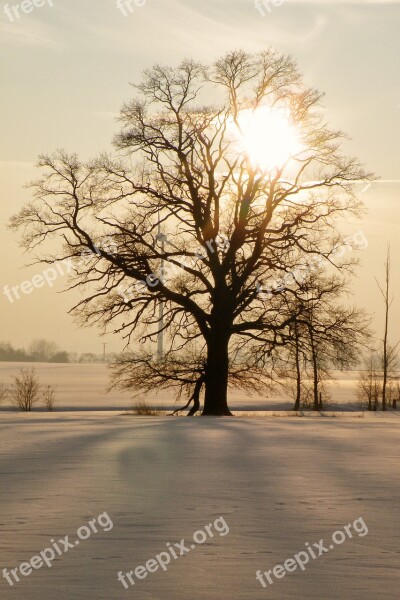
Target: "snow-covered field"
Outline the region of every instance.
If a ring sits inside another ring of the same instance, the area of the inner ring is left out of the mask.
[[[40,365],[35,365],[42,383],[57,386],[57,412],[24,414],[3,410],[0,414],[0,573],[6,567],[13,586],[0,577],[1,600],[119,600],[130,597],[142,600],[286,599],[399,600],[400,583],[400,492],[399,443],[400,413],[347,413],[345,417],[197,419],[132,417],[122,413],[133,404],[129,396],[116,392],[106,394],[108,375],[105,365]],[[280,579],[273,576],[273,568],[312,546],[322,540],[329,550],[333,533],[362,518],[368,529],[368,535],[355,533],[320,557]],[[134,576],[135,585],[126,589],[116,576],[132,571],[172,546],[184,539],[190,552],[141,580]],[[291,401],[262,392],[254,399],[233,390],[230,403],[235,411],[290,409]],[[357,373],[337,377],[330,390],[338,409],[358,410],[354,395]],[[10,571],[47,549],[56,556],[52,567],[42,566],[26,576],[17,571],[18,584]],[[222,516],[230,533],[211,537],[191,550],[194,533],[213,523]],[[174,408],[172,393],[154,394],[146,398],[150,404]],[[8,384],[21,365],[0,363],[0,383]],[[79,540],[77,530],[103,514],[87,540]],[[272,571],[272,583],[264,589],[256,578],[256,571]],[[68,535],[73,547],[58,557],[55,545]]]
[[[399,600],[400,581],[400,520],[399,417],[395,415],[369,414],[366,418],[214,419],[141,418],[94,411],[52,414],[38,413],[28,414],[4,413],[0,415],[0,569],[16,567],[67,535],[74,541],[78,529],[105,511],[114,523],[110,531],[101,530],[58,558],[51,568],[41,567],[11,586],[4,579],[0,579],[0,598],[6,600],[119,600],[132,597],[141,600],[291,599],[306,600]],[[222,516],[230,529],[228,536],[216,535],[163,569],[149,575],[127,590],[117,580],[118,571],[126,573],[167,549],[165,544],[192,540],[193,533]],[[255,578],[256,570],[267,571],[305,549],[305,543],[329,542],[334,532],[362,517],[369,534],[352,538],[307,564],[304,572],[298,569],[264,589]]]
[[[129,394],[116,391],[106,392],[109,382],[109,373],[105,364],[41,364],[35,363],[34,366],[43,384],[56,386],[56,402],[55,409],[64,411],[73,410],[122,410],[132,407],[132,400]],[[259,395],[251,397],[238,390],[230,390],[230,407],[237,410],[291,410],[294,402],[277,389],[276,392],[261,389]],[[343,410],[359,410],[359,404],[356,397],[357,372],[342,373],[337,370],[334,374],[334,379],[329,386],[329,391],[336,409]],[[183,404],[175,404],[173,393],[169,391],[160,393],[155,390],[153,394],[146,395],[146,401],[150,404],[167,409],[175,408]],[[0,384],[9,385],[13,375],[17,374],[21,366],[31,366],[25,363],[0,363]]]

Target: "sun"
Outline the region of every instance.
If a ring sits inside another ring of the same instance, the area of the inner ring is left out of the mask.
[[[289,111],[282,109],[264,106],[253,109],[248,109],[240,111],[237,122],[235,125],[237,141],[239,143],[240,151],[246,154],[253,168],[257,168],[264,172],[270,172],[283,167],[296,155],[303,149],[299,132],[291,122]]]

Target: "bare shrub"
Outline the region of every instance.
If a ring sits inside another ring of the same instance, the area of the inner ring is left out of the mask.
[[[7,388],[3,385],[5,384],[0,384],[0,403],[2,403],[7,397],[9,392]]]
[[[47,385],[42,391],[42,400],[45,407],[47,411],[52,412],[54,407],[55,399],[55,390],[56,390],[55,386],[53,386]]]
[[[301,387],[301,394],[299,410],[320,411],[324,410],[333,404],[331,396],[329,392],[325,381],[318,381],[319,388],[318,393],[318,406],[315,405],[314,382],[307,380],[302,382]]]
[[[312,382],[305,378],[307,375],[302,372],[302,379],[297,382],[296,379],[296,372],[290,369],[283,368],[278,370],[277,371],[279,378],[279,382],[284,394],[289,394],[290,398],[294,401],[294,405],[292,411],[297,412],[303,410],[313,410],[313,391]]]
[[[400,404],[400,380],[397,380],[395,384],[395,388],[394,395],[392,399],[392,408],[396,410],[397,410],[397,405],[399,401]]]
[[[293,411],[296,412],[304,410],[309,411],[320,411],[325,410],[328,406],[332,409],[333,401],[328,389],[326,381],[319,379],[318,384],[318,407],[316,409],[314,391],[314,382],[309,379],[309,375],[304,369],[302,375],[303,379],[298,383],[294,372],[281,370],[279,373],[284,376],[280,383],[285,393],[289,393],[291,397],[295,400]],[[327,377],[327,372],[325,371],[322,376]]]
[[[382,377],[378,367],[377,359],[375,355],[371,354],[365,362],[365,370],[361,371],[359,377],[357,394],[363,408],[366,407],[368,410],[377,411],[382,392]]]
[[[14,376],[14,380],[9,392],[10,397],[15,407],[21,411],[27,412],[31,412],[33,407],[40,400],[40,384],[36,372],[34,368],[27,369],[21,368],[18,375]]]
[[[158,416],[159,412],[152,407],[148,405],[146,401],[144,400],[138,400],[133,406],[132,410],[135,415],[140,416]]]

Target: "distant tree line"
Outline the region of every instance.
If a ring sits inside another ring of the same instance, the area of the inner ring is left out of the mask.
[[[29,345],[27,350],[18,348],[14,348],[10,342],[0,341],[0,362],[35,362],[58,363],[101,363],[110,361],[110,356],[88,352],[81,353],[73,352],[69,353],[65,351],[60,350],[56,343],[43,339],[36,339]]]
[[[27,350],[13,347],[10,342],[0,342],[0,362],[39,362],[62,363],[66,363],[70,362],[68,353],[65,351],[61,351],[55,343],[42,339],[37,339],[30,344]]]

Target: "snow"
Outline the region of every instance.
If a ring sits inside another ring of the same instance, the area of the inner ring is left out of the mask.
[[[399,432],[400,418],[395,414],[370,414],[365,418],[203,418],[155,418],[124,416],[117,412],[75,412],[60,413],[0,414],[0,569],[16,567],[48,546],[51,538],[73,537],[79,527],[106,510],[115,525],[110,532],[101,531],[56,560],[53,567],[37,570],[12,587],[0,578],[1,600],[120,600],[127,597],[142,600],[225,599],[398,600],[400,585]],[[117,580],[117,573],[131,571],[165,549],[165,544],[192,538],[193,533],[223,515],[231,531],[225,537],[216,536],[170,565],[167,572],[159,570],[126,591]],[[305,572],[297,570],[265,589],[255,579],[256,570],[267,571],[304,548],[304,544],[330,538],[333,532],[362,516],[370,532],[364,537],[355,536],[307,565]]]

